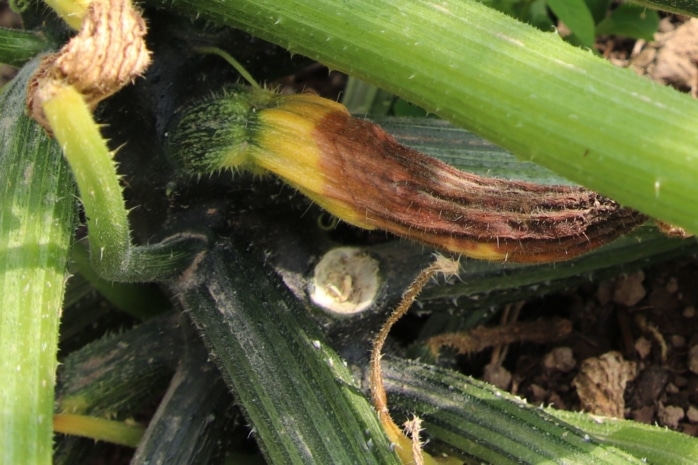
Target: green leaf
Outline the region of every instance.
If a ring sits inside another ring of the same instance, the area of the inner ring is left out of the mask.
[[[459,456],[476,458],[478,463],[488,463],[500,465],[558,463],[582,465],[641,465],[645,462],[610,444],[604,444],[584,431],[576,428],[517,398],[490,385],[448,370],[421,364],[390,358],[383,362],[385,384],[389,400],[404,413],[417,415],[424,421],[423,425],[434,447],[454,452]]]
[[[643,424],[639,422],[627,420],[594,416],[578,412],[563,411],[551,408],[545,408],[546,412],[558,418],[583,430],[606,444],[612,445],[642,460],[646,463],[656,465],[670,464],[675,465],[694,465],[698,456],[698,440],[694,437],[659,426]]]
[[[597,24],[604,19],[606,15],[611,4],[611,0],[584,0],[587,6],[592,15],[595,24]]]
[[[612,12],[612,13],[597,25],[596,34],[614,34],[638,39],[653,40],[654,34],[657,30],[659,25],[659,15],[654,11],[643,7],[627,4],[622,4]]]
[[[546,0],[535,0],[530,5],[523,20],[528,23],[543,31],[548,32],[553,31],[555,26],[548,11]]]
[[[584,0],[547,0],[548,6],[554,13],[574,34],[584,46],[592,47],[595,39],[594,30],[594,20],[591,13]]]
[[[254,433],[268,461],[274,464],[398,464],[398,458],[390,446],[376,415],[343,361],[332,349],[300,303],[279,280],[278,276],[264,269],[261,260],[221,242],[194,269],[171,289],[196,325],[234,395],[254,429]]]
[[[3,122],[0,126],[0,300],[0,377],[2,384],[0,397],[0,464],[50,464],[52,448],[53,389],[55,380],[58,328],[66,274],[66,262],[72,235],[75,215],[74,188],[70,173],[57,144],[25,112],[25,92],[28,80],[38,64],[36,59],[23,68],[15,79],[5,87],[0,95],[0,108]]]

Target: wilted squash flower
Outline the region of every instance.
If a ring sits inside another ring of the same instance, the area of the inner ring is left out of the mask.
[[[343,105],[310,93],[283,95],[259,88],[237,88],[231,92],[207,100],[187,109],[179,115],[170,131],[168,147],[173,160],[185,172],[200,174],[229,169],[243,169],[274,173],[330,213],[350,224],[367,229],[378,229],[477,259],[529,262],[546,262],[570,259],[611,241],[645,221],[644,216],[592,191],[579,187],[541,185],[484,177],[464,172],[400,144],[377,125],[350,115]]]

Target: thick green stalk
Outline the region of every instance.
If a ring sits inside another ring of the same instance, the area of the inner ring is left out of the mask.
[[[70,172],[57,144],[32,120],[25,115],[25,90],[28,79],[36,65],[36,60],[25,67],[0,96],[0,105],[3,123],[0,127],[0,300],[0,377],[2,384],[0,391],[0,464],[50,464],[52,449],[52,421],[58,330],[66,272],[66,261],[72,235],[75,214],[74,189]]]
[[[0,63],[16,66],[20,66],[24,63],[48,48],[48,43],[44,37],[34,32],[25,31],[0,28]]]
[[[690,98],[611,65],[588,51],[570,46],[552,32],[542,32],[471,0],[443,3],[420,0],[352,0],[348,1],[254,0],[218,1],[167,0],[166,6],[243,28],[249,32],[389,90],[499,144],[520,157],[538,162],[574,181],[660,219],[698,232],[698,183],[698,162],[695,157],[698,133],[693,123],[698,117],[698,107]],[[149,0],[162,6],[163,0]]]

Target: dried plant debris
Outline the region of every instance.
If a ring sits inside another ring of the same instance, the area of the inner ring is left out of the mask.
[[[95,108],[100,101],[112,95],[144,73],[151,60],[150,53],[145,45],[146,25],[138,10],[127,0],[95,0],[88,4],[80,32],[74,37],[56,54],[46,55],[29,85],[27,104],[31,115],[45,128],[50,132],[49,125],[43,112],[42,103],[52,98],[59,86],[72,85],[81,93],[90,108]]]
[[[459,260],[451,259],[437,253],[432,263],[421,271],[405,291],[401,300],[395,309],[389,316],[375,338],[371,352],[370,369],[370,387],[372,402],[381,423],[388,437],[393,444],[401,462],[405,465],[434,465],[437,461],[421,449],[423,445],[420,438],[421,422],[416,416],[405,424],[405,432],[397,426],[390,415],[381,367],[382,350],[390,331],[396,322],[405,315],[429,280],[435,278],[440,274],[448,277],[457,276],[460,269]],[[463,461],[453,457],[439,457],[438,462],[444,465],[454,465],[459,464]],[[409,434],[409,439],[405,433]]]
[[[479,327],[469,331],[444,334],[430,338],[427,342],[427,345],[434,356],[437,356],[441,348],[446,347],[454,348],[458,354],[468,354],[478,352],[490,347],[501,344],[510,344],[518,342],[524,342],[547,343],[564,338],[570,334],[572,327],[569,320],[561,319],[554,319],[529,322],[518,322],[492,327]]]
[[[619,352],[613,351],[598,357],[586,359],[582,364],[580,371],[573,381],[582,404],[585,410],[596,415],[619,418],[623,418],[625,406],[624,396],[627,383],[637,377],[637,363],[626,361]]]

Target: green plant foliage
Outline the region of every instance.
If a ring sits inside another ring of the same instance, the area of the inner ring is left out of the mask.
[[[60,153],[60,148],[25,112],[26,87],[28,79],[36,68],[39,60],[33,60],[0,92],[0,108],[2,115],[0,129],[0,300],[0,378],[3,384],[0,393],[0,464],[49,464],[51,459],[53,395],[55,377],[59,319],[65,279],[67,257],[75,219],[74,188],[69,170]]]
[[[547,0],[547,4],[554,13],[563,23],[569,27],[581,44],[587,47],[592,47],[595,39],[594,22],[591,12],[584,0]]]
[[[483,3],[497,10],[521,21],[532,25],[543,31],[550,31],[554,28],[554,24],[548,10],[546,0],[483,0]]]
[[[603,34],[609,35],[614,34],[634,38],[639,38],[651,40],[658,27],[659,16],[656,11],[635,5],[623,3],[615,9],[611,9],[611,0],[487,0],[483,2],[500,11],[545,31],[550,31],[555,25],[554,19],[560,20],[568,27],[572,34],[564,38],[570,43],[592,49],[596,36]]]
[[[48,44],[45,38],[39,34],[32,32],[0,28],[0,63],[16,66],[20,66],[47,48]]]
[[[612,34],[641,39],[652,40],[655,32],[657,31],[659,23],[659,17],[656,11],[647,9],[647,8],[629,4],[621,4],[618,8],[614,9],[610,14],[597,24],[596,31],[597,34]]]
[[[675,13],[694,17],[698,15],[698,3],[694,0],[630,0],[634,3],[653,9]]]
[[[584,0],[587,6],[593,17],[594,23],[597,24],[605,17],[612,3],[612,0]]]
[[[532,25],[537,28],[543,31],[554,31],[555,25],[549,13],[546,0],[534,0],[526,11],[524,16],[520,18],[522,21]]]
[[[205,428],[234,402],[241,413],[236,425],[247,424],[269,463],[396,463],[396,458],[359,383],[366,341],[430,252],[417,245],[394,241],[383,245],[356,238],[380,260],[386,284],[370,315],[351,321],[330,318],[305,301],[309,269],[321,254],[345,239],[313,226],[316,207],[283,192],[270,180],[210,175],[190,180],[162,159],[169,121],[198,95],[208,95],[235,81],[235,75],[191,49],[223,43],[242,54],[266,38],[288,49],[350,73],[497,141],[523,158],[546,164],[560,173],[647,213],[698,231],[694,153],[698,138],[692,125],[698,114],[692,100],[611,66],[589,52],[566,45],[551,29],[554,18],[565,22],[582,44],[590,44],[599,30],[648,37],[656,14],[622,6],[607,15],[609,1],[493,0],[488,3],[547,32],[541,32],[470,0],[444,5],[424,0],[271,1],[267,0],[148,0],[147,19],[154,63],[147,75],[100,105],[98,126],[85,105],[56,102],[50,113],[59,145],[24,115],[24,94],[29,68],[0,94],[0,189],[0,249],[1,343],[0,463],[50,464],[52,407],[73,412],[120,417],[141,414],[136,407],[157,393],[177,366],[177,375],[132,464],[155,463],[161,434],[172,434],[165,456],[179,456],[184,464],[216,433]],[[569,459],[577,463],[639,463],[638,446],[648,435],[600,432],[597,440],[486,385],[471,382],[449,371],[420,366],[418,376],[392,384],[402,409],[424,413],[433,442],[497,463],[545,463]],[[519,267],[496,263],[473,263],[464,282],[424,292],[425,313],[443,303],[473,300],[488,307],[573,283],[695,250],[691,244],[644,229],[592,255],[559,266]],[[112,335],[63,359],[62,388],[53,399],[59,319],[68,252],[76,221],[74,177],[79,185],[93,254],[76,256],[92,285],[120,293],[111,300],[143,317],[149,309],[142,293],[128,293],[104,280],[159,281],[184,313],[154,319],[131,331],[114,326]],[[442,151],[442,159],[489,174],[523,176],[543,183],[561,178],[506,156],[495,167],[481,161],[499,150],[478,139]],[[31,23],[42,26],[41,34],[7,34],[21,53],[6,52],[0,39],[0,56],[19,64],[46,46],[42,39],[51,11],[43,7]],[[279,70],[265,46],[249,59],[270,71],[259,78],[271,79]],[[230,45],[231,25],[253,35]],[[407,137],[413,137],[435,120],[412,122]],[[397,362],[394,380],[409,375],[406,363]],[[649,445],[654,458],[664,455],[662,440]],[[178,423],[193,407],[198,421]],[[682,437],[683,451],[692,451],[695,441]],[[216,403],[206,398],[215,382]],[[194,392],[189,411],[180,405]],[[197,378],[198,369],[205,365],[208,377]],[[83,459],[55,460],[67,464],[87,462]],[[143,309],[124,298],[135,295]],[[90,276],[88,260],[100,276]],[[482,310],[478,322],[493,315]],[[368,104],[368,112],[385,105]],[[211,128],[227,122],[213,119]],[[213,442],[226,445],[222,434]],[[464,418],[475,418],[472,429]]]

